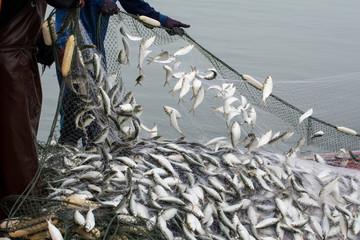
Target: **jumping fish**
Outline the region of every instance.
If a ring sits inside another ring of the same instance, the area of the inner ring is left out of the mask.
[[[241,129],[239,123],[236,121],[234,121],[231,128],[231,142],[234,149],[237,149],[236,145],[239,143],[241,135]]]
[[[169,59],[169,55],[168,51],[164,51],[162,52],[156,56],[152,58],[149,59],[147,64],[150,64],[155,61],[156,62],[164,63],[162,62],[165,61]]]
[[[177,56],[184,55],[188,53],[193,49],[194,45],[195,44],[191,44],[189,45],[188,45],[180,49],[173,54],[173,56]]]
[[[164,106],[163,108],[165,112],[169,117],[173,111],[174,113],[175,111],[176,118],[180,118],[181,116],[180,112],[176,109],[172,107],[168,106]]]
[[[152,51],[148,49],[154,41],[156,36],[157,35],[154,35],[146,40],[140,44],[139,51],[139,61],[138,66],[140,74],[142,73],[142,66],[143,62],[147,55],[151,53]]]
[[[177,120],[177,116],[175,111],[172,111],[170,115],[170,125],[178,132],[183,136],[181,137],[185,137],[184,133],[180,130]]]
[[[169,81],[171,78],[173,74],[173,71],[170,66],[166,65],[164,65],[163,68],[165,69],[166,73],[165,82],[163,86],[165,87],[167,83],[169,86]]]
[[[210,71],[210,73],[204,76],[204,79],[207,80],[212,80],[216,78],[217,74],[216,69],[214,68],[210,68],[206,71]]]
[[[313,109],[311,108],[309,109],[300,116],[298,122],[296,126],[299,126],[301,123],[303,121],[307,118],[311,116],[313,112]]]
[[[117,59],[120,64],[125,64],[127,63],[127,59],[126,52],[125,53],[124,49],[121,49],[118,55],[118,59]]]
[[[194,114],[196,108],[200,105],[204,98],[205,94],[204,88],[202,87],[200,87],[200,88],[197,94],[196,94],[192,109],[189,112],[193,111]]]
[[[142,37],[133,36],[125,32],[124,28],[122,27],[120,27],[120,33],[124,36],[131,40],[132,41],[138,41],[142,40]]]
[[[124,50],[126,57],[126,64],[130,64],[130,59],[129,61],[130,53],[130,46],[128,42],[127,42],[125,38],[122,38],[122,41],[124,46]]]
[[[315,138],[322,137],[324,134],[324,132],[320,130],[320,131],[315,132],[309,139],[311,140]]]
[[[262,100],[265,104],[266,102],[266,100],[270,95],[272,91],[273,87],[273,82],[271,77],[269,74],[265,80],[264,85],[262,91]]]

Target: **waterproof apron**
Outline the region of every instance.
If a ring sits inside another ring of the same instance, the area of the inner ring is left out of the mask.
[[[12,195],[18,195],[23,192],[31,181],[38,170],[39,164],[36,148],[36,140],[40,116],[42,99],[42,92],[39,72],[35,55],[38,49],[35,46],[36,40],[41,28],[41,24],[44,18],[47,4],[43,1],[37,0],[28,3],[18,16],[6,27],[0,30],[0,199],[2,200],[5,196]],[[0,220],[6,217],[4,212],[0,209]]]

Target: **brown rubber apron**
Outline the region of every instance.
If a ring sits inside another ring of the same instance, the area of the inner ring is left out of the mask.
[[[33,178],[38,168],[39,164],[36,148],[36,139],[40,116],[42,99],[42,92],[40,79],[37,62],[35,57],[36,51],[35,45],[46,10],[46,2],[37,0],[28,4],[16,18],[6,27],[0,31],[0,199],[2,200],[5,196],[21,194],[26,188]],[[5,213],[0,209],[0,219],[5,218]]]

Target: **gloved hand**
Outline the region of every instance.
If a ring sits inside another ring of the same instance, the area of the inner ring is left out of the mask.
[[[191,26],[186,24],[180,22],[180,21],[175,20],[169,17],[168,16],[164,24],[164,27],[171,29],[175,27],[179,27],[188,28]]]
[[[102,14],[108,16],[119,13],[119,9],[116,4],[116,3],[111,0],[103,0],[103,4],[101,10]]]

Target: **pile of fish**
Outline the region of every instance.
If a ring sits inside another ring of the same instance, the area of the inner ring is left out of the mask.
[[[94,201],[93,207],[81,213],[97,212],[101,215],[101,209],[109,209],[118,215],[119,219],[127,217],[140,217],[147,220],[147,227],[150,232],[153,226],[159,227],[167,239],[358,239],[360,230],[359,195],[359,178],[355,173],[340,174],[330,167],[313,161],[307,163],[295,158],[288,158],[283,156],[256,152],[244,154],[229,148],[221,148],[216,151],[204,145],[186,142],[180,139],[174,141],[147,139],[126,147],[115,146],[108,149],[108,153],[76,151],[72,148],[64,147],[61,171],[61,178],[49,182],[49,199],[61,199],[75,198]],[[96,214],[83,225],[88,232],[95,226],[97,218]],[[59,161],[58,157],[52,156],[49,160]]]
[[[214,108],[224,115],[230,131],[230,137],[217,137],[203,144],[184,141],[185,133],[181,130],[177,121],[181,116],[180,112],[169,106],[164,106],[164,111],[170,116],[170,124],[182,137],[176,140],[165,140],[157,133],[157,124],[150,130],[139,121],[143,106],[136,104],[132,91],[123,97],[120,84],[115,83],[116,75],[106,73],[100,55],[94,52],[85,55],[78,49],[79,63],[91,73],[94,83],[69,78],[67,85],[84,103],[75,114],[75,126],[87,133],[91,124],[97,124],[99,131],[91,141],[93,147],[90,151],[69,146],[54,145],[54,150],[44,163],[45,167],[59,174],[47,182],[47,200],[77,199],[89,203],[79,210],[67,209],[71,219],[59,219],[77,225],[86,232],[92,232],[95,228],[99,230],[99,236],[104,236],[108,226],[98,223],[105,220],[104,212],[111,212],[119,220],[135,222],[140,218],[146,222],[145,227],[132,230],[140,235],[159,228],[165,239],[255,239],[260,240],[283,239],[358,239],[360,230],[359,193],[360,178],[352,172],[341,173],[323,164],[315,157],[316,161],[301,162],[295,155],[307,141],[300,137],[296,146],[285,156],[259,151],[263,146],[286,140],[293,135],[293,131],[278,132],[273,135],[271,129],[259,136],[252,133],[243,138],[241,132],[241,126],[255,127],[257,117],[255,110],[243,96],[235,97],[236,87],[228,83],[210,86],[206,91],[216,91],[216,97],[223,99],[224,104]],[[179,92],[179,102],[184,101],[184,97],[192,88],[194,104],[190,111],[195,111],[204,98],[205,90],[201,82],[217,78],[216,69],[210,68],[202,74],[195,67],[187,72],[175,72],[180,62],[174,58],[189,53],[194,46],[190,44],[172,54],[164,52],[150,59],[148,63],[155,62],[162,63],[166,73],[165,87],[173,77],[178,79],[170,93]],[[152,51],[148,49],[154,40],[154,36],[140,43],[137,85],[143,80],[143,61]],[[261,87],[263,94],[262,100],[265,104],[272,91],[272,80],[269,75],[263,84],[251,81]],[[120,64],[128,64],[130,47],[123,37],[124,50],[120,51],[118,60]],[[299,124],[312,114],[311,108],[299,118]],[[121,33],[131,40],[138,41],[142,39],[129,35],[121,28]],[[139,138],[142,129],[149,133],[149,138]],[[109,233],[116,234],[116,226]],[[322,137],[321,132],[312,137]],[[86,90],[81,91],[82,84]]]

